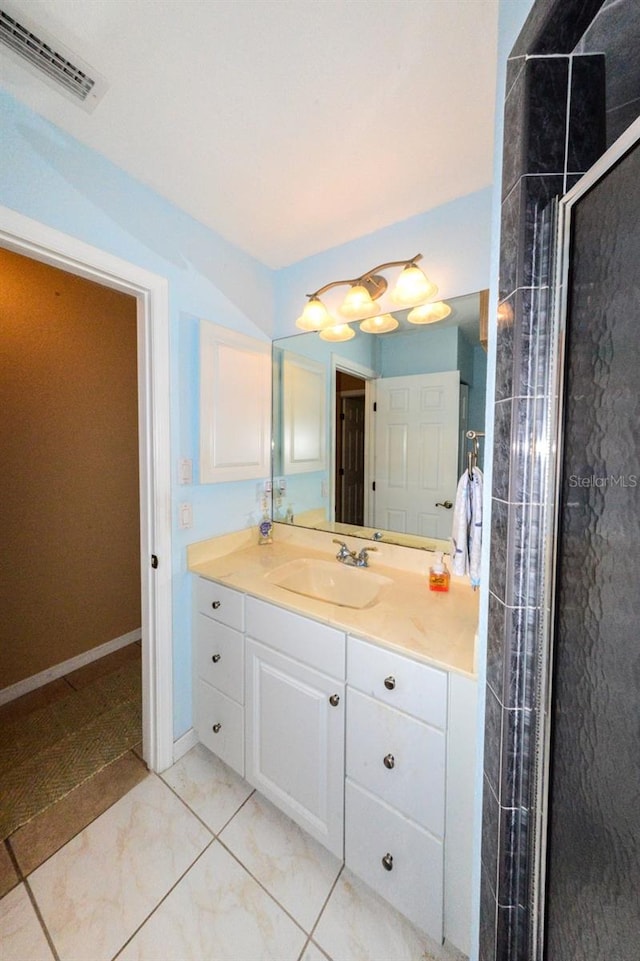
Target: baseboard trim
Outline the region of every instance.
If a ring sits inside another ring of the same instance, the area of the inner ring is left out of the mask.
[[[32,676],[0,690],[0,705],[7,703],[69,673],[141,639],[142,635],[141,629],[139,628],[105,643]]]
[[[197,734],[193,728],[192,728],[174,742],[173,749],[173,755],[174,763],[178,761],[181,758],[199,742]]]

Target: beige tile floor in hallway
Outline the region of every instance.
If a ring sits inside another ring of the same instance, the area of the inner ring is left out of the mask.
[[[162,776],[149,774],[31,873],[0,900],[1,961],[217,961],[426,961],[446,955],[342,867],[341,863],[199,744]]]

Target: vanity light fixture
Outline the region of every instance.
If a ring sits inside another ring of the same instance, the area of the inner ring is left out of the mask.
[[[349,324],[336,324],[324,328],[318,333],[321,339],[331,342],[338,342],[347,341],[355,337],[355,332]]]
[[[326,284],[307,296],[309,300],[296,324],[300,329],[321,331],[336,323],[320,299],[320,295],[335,287],[346,286],[350,288],[338,310],[340,316],[351,321],[359,321],[374,317],[380,313],[381,307],[375,302],[387,291],[388,283],[382,272],[399,266],[402,270],[390,295],[393,302],[399,306],[412,307],[423,304],[437,293],[437,288],[415,264],[423,257],[420,253],[409,259],[383,263],[375,267],[356,278],[335,281]]]
[[[306,304],[301,315],[296,321],[296,326],[301,329],[307,331],[316,331],[335,323],[322,302],[315,295]]]
[[[381,309],[379,304],[375,303],[370,292],[364,284],[354,284],[347,293],[342,304],[339,308],[339,313],[348,320],[359,320],[379,314]]]
[[[412,309],[407,316],[407,321],[413,324],[430,324],[442,320],[451,314],[452,310],[450,306],[443,301],[439,301],[418,306]]]
[[[430,281],[421,269],[412,262],[405,267],[399,276],[391,295],[392,301],[400,307],[414,307],[424,303],[435,295],[438,290],[437,286]]]
[[[382,315],[370,318],[365,320],[360,323],[360,330],[366,333],[377,334],[381,334],[390,332],[398,328],[399,324],[398,320],[388,313]]]

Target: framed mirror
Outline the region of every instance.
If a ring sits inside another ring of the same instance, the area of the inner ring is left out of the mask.
[[[481,292],[448,300],[452,313],[437,323],[413,324],[407,321],[408,310],[395,312],[398,327],[387,333],[366,333],[354,321],[350,340],[330,343],[312,331],[273,341],[273,521],[427,549],[448,549],[458,479],[466,466],[470,444],[466,431],[485,432],[486,353],[480,339]],[[483,467],[483,443],[478,447],[478,467]]]

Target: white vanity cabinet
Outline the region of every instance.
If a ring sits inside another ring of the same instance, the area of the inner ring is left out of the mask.
[[[439,668],[270,603],[198,576],[195,591],[195,639],[194,654],[195,728],[199,739],[395,907],[438,942],[444,939],[468,955],[470,950],[477,683],[472,678]]]
[[[200,741],[243,777],[244,775],[244,595],[204,578],[198,578],[196,582],[194,610],[195,632],[194,657],[194,727]]]
[[[438,942],[444,936],[444,854],[447,702],[448,677],[447,673],[351,636],[347,639],[347,704],[345,825],[345,862],[349,868]]]
[[[342,632],[248,596],[246,603],[246,778],[262,793],[338,857],[343,859],[344,794],[345,636]]]

